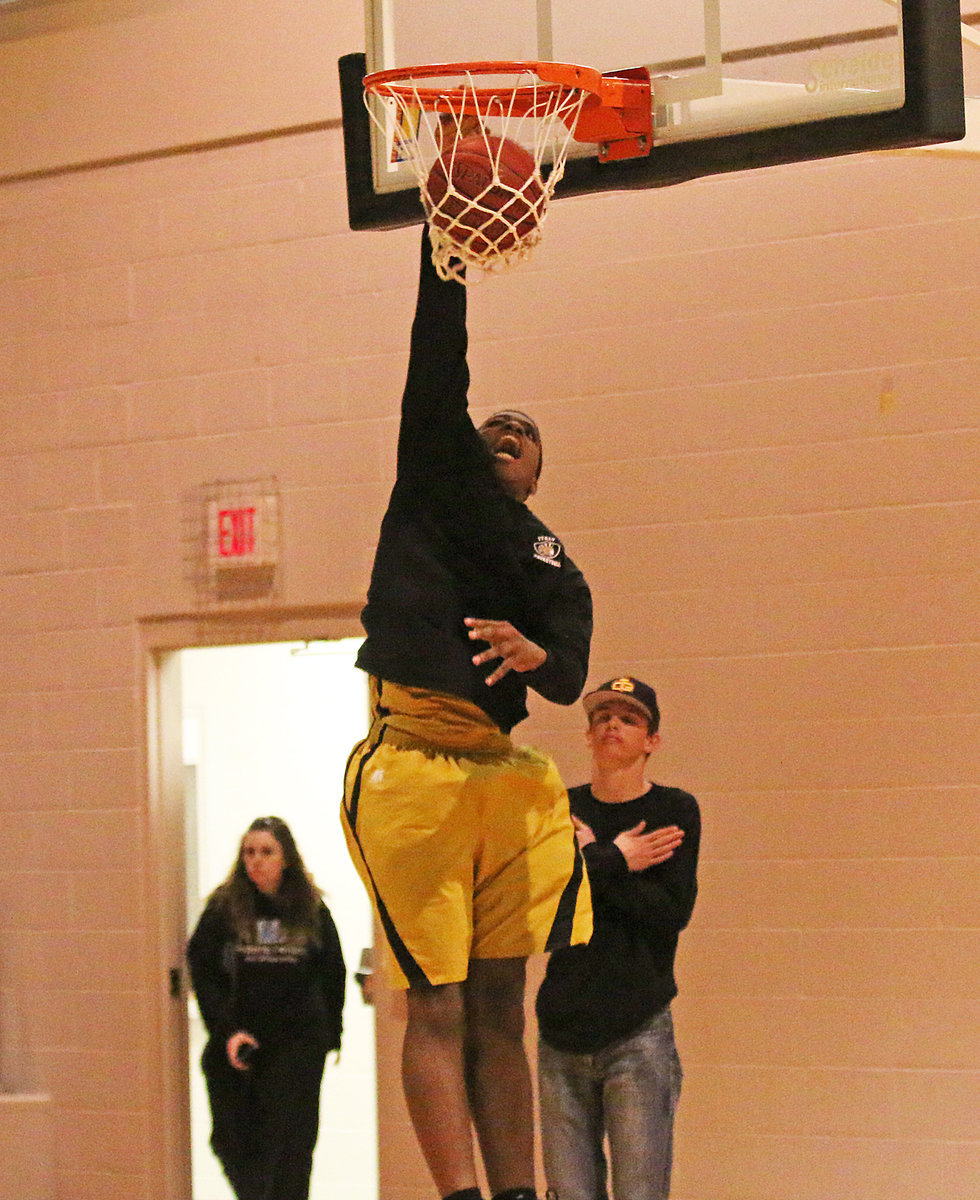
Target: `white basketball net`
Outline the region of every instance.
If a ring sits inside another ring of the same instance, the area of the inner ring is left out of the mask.
[[[432,79],[413,81],[408,70],[396,89],[379,83],[376,104],[365,95],[369,115],[384,137],[391,162],[408,161],[418,181],[433,248],[433,262],[441,278],[473,282],[464,269],[477,267],[482,275],[525,259],[539,241],[551,198],[563,172],[578,114],[588,93],[582,89],[558,90],[544,86],[531,71],[511,75],[512,85],[496,87],[494,96],[481,95],[472,75],[457,76],[438,104],[439,112],[419,98],[420,85],[431,91]],[[481,135],[495,170],[492,184],[477,197],[464,196],[452,186],[452,158],[461,139]],[[542,190],[532,205],[525,202],[521,192],[499,177],[499,138],[517,141],[534,159],[534,178]],[[448,165],[446,195],[433,199],[428,188],[430,170],[440,153]],[[515,112],[514,96],[517,88],[534,88],[534,101]],[[500,205],[500,193],[514,197],[517,202]],[[544,163],[551,163],[546,179],[541,172]]]

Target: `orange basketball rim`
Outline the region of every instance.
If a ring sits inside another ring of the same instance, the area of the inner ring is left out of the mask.
[[[541,61],[476,61],[394,68],[372,73],[364,77],[364,94],[393,99],[438,113],[484,117],[494,114],[535,118],[559,109],[575,141],[598,143],[600,162],[649,155],[652,143],[652,89],[648,70],[644,66],[604,74],[595,69],[572,64]],[[475,85],[472,78],[501,77],[533,78],[533,82]],[[461,82],[427,86],[420,81],[436,79]]]

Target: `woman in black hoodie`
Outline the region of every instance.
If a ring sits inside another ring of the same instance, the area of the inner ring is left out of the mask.
[[[327,1053],[340,1048],[346,971],[337,929],[319,891],[305,867],[289,827],[278,817],[255,819],[242,838],[235,864],[227,879],[212,893],[188,944],[187,956],[192,982],[209,1038],[201,1059],[213,1120],[211,1143],[238,1200],[307,1200],[319,1114],[319,1093]]]

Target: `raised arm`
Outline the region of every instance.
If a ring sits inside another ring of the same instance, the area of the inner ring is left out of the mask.
[[[467,362],[466,287],[455,280],[441,280],[432,264],[428,228],[423,225],[417,301],[411,336],[409,366],[402,402],[398,454],[398,476],[425,475],[435,468],[443,470],[459,450],[460,438],[472,446],[473,453],[484,454],[482,444],[467,411],[469,372]]]

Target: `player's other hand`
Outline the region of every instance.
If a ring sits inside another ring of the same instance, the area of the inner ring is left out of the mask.
[[[631,872],[643,870],[651,866],[660,864],[670,858],[683,839],[684,833],[678,826],[667,826],[645,833],[646,822],[642,820],[639,824],[619,834],[613,841],[623,855]]]
[[[499,658],[501,662],[485,681],[490,687],[510,671],[525,672],[541,667],[547,657],[546,651],[521,633],[508,621],[468,617],[464,619],[469,631],[468,635],[471,640],[487,642],[490,648],[473,656],[472,661],[476,666]]]

